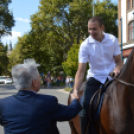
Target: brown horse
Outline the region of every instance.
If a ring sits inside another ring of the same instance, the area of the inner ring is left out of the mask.
[[[118,78],[114,78],[113,82],[109,85],[104,95],[100,115],[98,119],[94,124],[95,129],[98,134],[134,134],[134,47],[133,49],[127,60],[126,64],[124,65],[120,74]],[[76,117],[69,122],[70,124],[71,130],[71,134],[81,134],[80,129],[80,118],[78,114]],[[68,102],[71,103],[71,102],[70,96]],[[82,96],[82,91],[80,93]]]
[[[69,123],[71,130],[71,134],[81,134],[80,121],[80,117],[78,114],[76,117],[69,121]],[[79,91],[80,98],[83,94],[83,90],[85,89],[86,82],[83,82],[81,88],[80,89],[80,93]],[[71,102],[71,99],[69,94],[68,102],[68,106]],[[72,90],[70,93],[71,93],[74,91]]]

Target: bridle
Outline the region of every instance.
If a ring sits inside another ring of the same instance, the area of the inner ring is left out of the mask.
[[[114,78],[113,80],[115,80],[123,84],[134,88],[134,84],[129,83],[115,77]]]
[[[118,77],[114,77],[114,81],[115,80],[123,84],[134,88],[134,84],[129,83],[117,78]],[[133,57],[133,61],[134,63],[134,55]],[[112,75],[114,76],[114,72]],[[134,77],[131,78],[134,79]],[[134,65],[133,63],[132,66],[133,65]]]
[[[114,79],[112,81],[116,80],[117,81],[123,84],[134,88],[134,84],[129,83],[122,80],[118,78],[120,75],[120,73],[117,77],[113,77],[116,75],[114,74],[116,73],[112,72],[108,74],[110,75],[108,76],[110,76]]]

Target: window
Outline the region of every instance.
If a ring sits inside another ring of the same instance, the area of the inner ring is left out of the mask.
[[[128,10],[131,9],[131,0],[127,0],[127,8]]]
[[[128,26],[128,32],[129,36],[128,39],[130,40],[134,39],[133,31],[134,27],[134,22],[132,21],[131,21]]]

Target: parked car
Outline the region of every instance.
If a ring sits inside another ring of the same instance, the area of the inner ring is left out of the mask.
[[[0,83],[5,84],[6,78],[6,76],[0,76]]]
[[[13,82],[11,78],[6,78],[5,83],[6,84],[12,84]]]

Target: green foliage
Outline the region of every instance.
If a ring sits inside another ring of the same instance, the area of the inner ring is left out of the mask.
[[[38,12],[32,15],[31,16],[31,30],[29,32],[19,39],[13,51],[11,56],[9,57],[10,61],[10,66],[20,63],[22,63],[25,58],[34,58],[37,62],[41,64],[39,71],[42,72],[47,73],[47,71],[51,71],[52,74],[56,76],[58,75],[58,71],[63,71],[64,68],[66,74],[74,77],[77,69],[78,63],[78,51],[80,42],[85,38],[89,36],[87,28],[87,24],[88,20],[92,17],[92,1],[74,0],[40,0],[40,4]],[[116,6],[109,1],[111,0],[105,0],[101,2],[98,0],[95,5],[95,15],[102,17],[104,21],[105,25],[105,31],[117,35],[117,27],[116,23],[117,15],[117,4]]]
[[[64,89],[64,90],[69,92],[73,89],[68,87]]]
[[[98,16],[99,16],[103,19],[105,27],[105,32],[110,33],[116,36],[117,38],[118,34],[117,19],[118,12],[117,7],[117,5],[115,5],[110,1],[112,0],[104,0],[101,2],[98,0],[96,4],[95,5],[95,15]]]
[[[66,61],[62,63],[63,67],[64,70],[67,75],[74,77],[76,73],[78,65],[78,58],[79,46],[81,45],[74,44],[70,49],[69,53],[68,51],[68,56]]]
[[[7,49],[7,47],[1,44],[0,45],[0,75],[4,75],[7,76],[8,75],[8,71],[7,67],[8,63],[8,58],[6,53]]]
[[[10,34],[11,30],[11,29],[14,25],[14,23],[13,14],[9,11],[8,6],[11,2],[11,0],[0,0],[0,38],[5,35]]]
[[[11,2],[11,0],[0,0],[0,75],[6,75],[4,76],[11,75],[10,73],[11,69],[7,68],[10,67],[9,64],[9,58],[7,56],[7,46],[4,46],[1,42],[1,37],[6,35],[11,34],[11,29],[14,25],[15,22],[13,18],[13,14],[9,11],[8,6]]]

